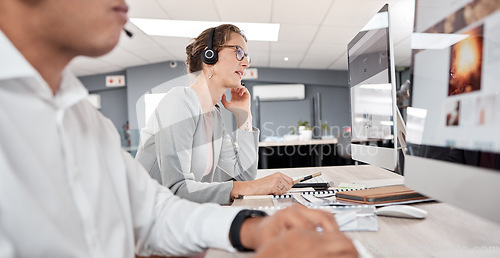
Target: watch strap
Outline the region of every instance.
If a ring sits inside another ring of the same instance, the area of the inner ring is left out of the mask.
[[[230,240],[234,248],[239,251],[253,251],[252,249],[248,249],[243,246],[241,242],[240,235],[241,227],[243,223],[247,218],[268,216],[265,212],[257,210],[252,210],[244,209],[239,212],[235,217],[231,225],[230,230],[230,235],[229,233]]]

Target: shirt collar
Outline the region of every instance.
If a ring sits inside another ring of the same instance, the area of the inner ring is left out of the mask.
[[[81,82],[66,68],[63,72],[60,86],[54,97],[49,86],[34,67],[29,63],[19,51],[10,41],[0,29],[0,58],[0,81],[4,80],[26,78],[34,79],[37,83],[29,85],[38,96],[51,102],[59,108],[66,108],[84,99],[88,96],[88,92]]]
[[[0,80],[4,80],[17,78],[28,77],[34,77],[38,75],[38,73],[24,57],[10,41],[0,29],[0,56],[2,57],[0,61]]]
[[[61,84],[54,98],[55,103],[58,107],[63,108],[67,108],[88,97],[88,93],[87,89],[83,85],[74,75],[74,74],[67,69],[63,71],[62,77]]]

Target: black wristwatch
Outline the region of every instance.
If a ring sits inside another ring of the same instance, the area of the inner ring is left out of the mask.
[[[234,248],[239,251],[253,251],[253,250],[245,248],[242,244],[240,238],[240,233],[241,227],[244,221],[248,218],[259,217],[263,217],[268,215],[265,212],[257,210],[252,210],[244,209],[246,210],[241,210],[235,217],[231,225],[229,234],[230,240]]]

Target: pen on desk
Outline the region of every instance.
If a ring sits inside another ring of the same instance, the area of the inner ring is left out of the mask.
[[[317,173],[310,175],[294,180],[293,183],[294,185],[300,182],[304,182],[303,181],[311,179],[318,176],[321,176],[322,174],[321,172],[317,172]]]

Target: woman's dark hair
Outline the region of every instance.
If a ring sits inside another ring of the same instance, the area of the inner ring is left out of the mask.
[[[188,72],[192,73],[200,71],[203,69],[203,62],[201,58],[203,51],[207,48],[209,39],[210,31],[213,28],[208,28],[201,33],[197,38],[192,39],[192,41],[186,48],[186,52],[187,56],[186,63],[188,68]],[[237,26],[230,24],[224,24],[216,27],[215,32],[213,36],[213,49],[216,51],[220,51],[221,48],[220,45],[224,45],[226,42],[230,40],[233,33],[237,34],[242,36],[245,41],[247,40],[243,33]]]

